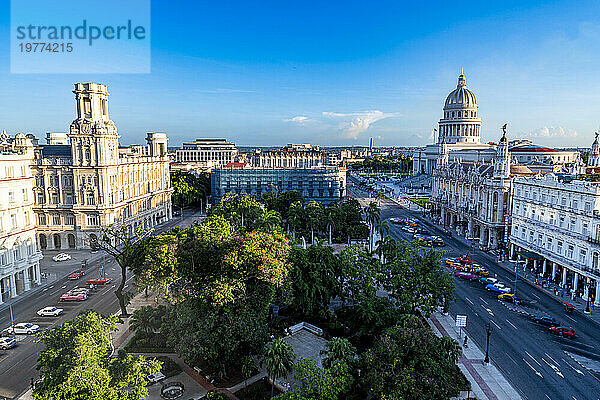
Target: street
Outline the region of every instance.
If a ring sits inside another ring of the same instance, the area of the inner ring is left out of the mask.
[[[549,334],[546,327],[535,324],[531,318],[511,310],[480,283],[454,278],[456,286],[456,301],[451,304],[450,315],[467,315],[467,333],[482,349],[486,349],[486,323],[492,328],[489,351],[491,362],[497,366],[512,385],[525,399],[580,400],[586,399],[595,400],[600,399],[600,378],[582,367],[569,357],[567,353],[583,354],[588,358],[596,361],[600,360],[600,352],[597,341],[600,336],[600,327],[593,321],[578,313],[567,315],[563,305],[541,291],[520,280],[517,284],[517,297],[528,303],[528,309],[535,311],[535,315],[551,315],[564,325],[573,327],[578,335],[573,339],[563,338]],[[513,288],[515,276],[498,265],[493,256],[478,250],[472,251],[470,246],[457,238],[455,233],[450,237],[443,233],[438,226],[423,218],[422,213],[398,208],[396,203],[386,198],[381,201],[381,221],[394,217],[417,217],[421,222],[421,226],[444,239],[446,246],[442,248],[447,257],[455,257],[470,252],[471,258],[489,270],[491,275]],[[400,230],[400,225],[390,224],[390,233],[396,240],[412,240],[411,234]],[[354,187],[350,192],[353,197],[363,197],[367,194]]]
[[[85,251],[77,251],[78,257],[59,263],[52,262],[51,255],[45,255],[45,260],[56,265],[56,269],[60,271],[66,271],[63,276],[35,293],[27,293],[12,305],[13,314],[15,323],[24,322],[30,322],[39,325],[42,330],[61,323],[73,318],[80,312],[87,309],[91,309],[105,315],[113,314],[119,310],[118,301],[113,291],[120,281],[120,267],[107,255],[102,255],[100,251],[95,255]],[[38,373],[36,369],[37,355],[42,345],[36,342],[36,335],[17,335],[18,346],[8,350],[0,350],[0,397],[13,399],[29,387],[30,377],[37,381]],[[85,282],[89,279],[98,277],[99,270],[102,265],[105,275],[112,278],[112,282],[107,285],[97,287],[96,291],[91,291],[87,300],[63,302],[59,301],[60,296],[71,289],[77,287],[86,287]],[[176,226],[189,226],[200,217],[197,213],[184,218],[175,218],[168,223],[158,228],[157,232],[163,231]],[[91,258],[86,270],[86,275],[76,280],[66,279],[69,273],[80,268],[82,260],[86,258]],[[64,309],[63,313],[57,317],[41,317],[37,315],[37,311],[48,306],[53,306]],[[10,310],[6,307],[0,311],[0,330],[7,328],[10,324]],[[133,275],[128,272],[125,289],[132,291],[132,283]]]

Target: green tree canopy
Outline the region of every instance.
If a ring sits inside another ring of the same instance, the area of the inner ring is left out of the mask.
[[[112,356],[112,346],[108,335],[114,330],[117,319],[113,316],[105,317],[93,311],[87,311],[80,314],[75,318],[53,328],[46,329],[40,333],[40,338],[45,347],[39,354],[37,367],[40,371],[41,381],[35,386],[34,397],[41,400],[136,400],[147,397],[147,383],[146,376],[159,370],[161,366],[160,362],[142,357],[129,355],[122,351],[116,357]]]
[[[306,359],[301,359],[294,365],[295,380],[298,382],[287,392],[274,397],[279,400],[303,400],[307,399],[316,400],[337,400],[350,389],[353,383],[353,378],[349,371],[348,367],[345,363],[338,361],[334,362],[330,368],[321,369],[314,360]]]

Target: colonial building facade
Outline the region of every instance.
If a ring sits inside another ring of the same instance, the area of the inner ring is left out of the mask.
[[[516,178],[514,184],[514,197],[512,209],[512,227],[510,237],[512,258],[526,259],[540,275],[574,291],[585,299],[589,299],[600,306],[600,184],[591,182],[577,181],[566,182],[553,174],[542,176]]]
[[[456,228],[461,235],[478,240],[480,246],[493,248],[502,247],[506,239],[504,232],[506,221],[505,217],[510,211],[511,176],[520,170],[511,166],[505,131],[497,147],[495,156],[491,163],[449,161],[449,152],[444,140],[441,143],[437,166],[433,173],[432,182],[431,211],[433,216],[440,219],[443,224]]]
[[[250,162],[252,166],[262,168],[309,168],[323,166],[325,157],[323,152],[318,149],[313,147],[309,144],[289,144],[281,150],[259,151],[252,154],[250,158]]]
[[[30,168],[34,155],[34,139],[30,136],[26,136],[20,133],[13,137],[9,137],[4,132],[0,136],[0,304],[40,284],[40,275],[39,260],[43,257],[36,244],[36,222],[33,207],[34,200],[33,189],[33,179]]]
[[[225,139],[196,139],[194,142],[184,142],[181,148],[176,150],[176,161],[178,169],[186,169],[181,166],[188,166],[192,169],[209,170],[214,167],[223,166],[229,163],[237,161],[238,151],[234,143],[226,141]]]
[[[33,163],[35,212],[38,226],[38,242],[41,249],[89,248],[91,243],[99,239],[102,228],[112,224],[119,224],[134,229],[139,227],[150,228],[168,221],[171,217],[171,188],[167,153],[167,137],[165,133],[147,133],[147,146],[119,147],[119,136],[115,125],[108,115],[108,91],[105,85],[93,83],[76,83],[74,92],[76,103],[76,119],[71,123],[68,135],[70,144],[49,144],[36,148]]]

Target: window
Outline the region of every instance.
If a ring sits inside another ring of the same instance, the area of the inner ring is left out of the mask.
[[[87,225],[90,226],[95,226],[99,225],[98,222],[98,216],[96,215],[88,215],[87,218]]]
[[[590,212],[591,210],[591,204],[590,202],[586,202],[585,205],[585,210],[586,212]]]
[[[586,257],[587,253],[586,250],[582,249],[580,249],[579,258],[579,263],[582,264],[586,264]]]
[[[572,218],[570,218],[570,222],[569,229],[572,231],[574,231],[576,226],[576,219]]]
[[[52,204],[59,204],[59,197],[57,193],[52,193],[51,197],[52,199]]]
[[[24,202],[28,202],[29,201],[28,196],[28,194],[27,189],[22,189],[22,197]]]
[[[75,217],[72,215],[68,215],[65,217],[66,223],[65,221],[66,225],[75,225]]]
[[[9,199],[10,204],[15,202],[15,198],[14,193],[13,191],[9,191],[8,195]]]
[[[566,206],[566,199],[567,198],[563,197],[561,199],[561,204],[562,206]]]
[[[86,196],[86,204],[89,205],[95,205],[95,201],[94,194],[92,193],[87,193]]]
[[[52,216],[53,225],[61,225],[61,218],[59,214],[56,214]]]
[[[558,241],[557,244],[557,253],[562,255],[562,251],[563,243],[562,241]]]
[[[65,203],[69,205],[73,204],[73,195],[71,193],[67,193],[65,196]]]
[[[582,233],[583,235],[587,235],[588,234],[588,230],[589,224],[588,222],[583,222],[582,225]]]
[[[44,226],[42,225],[46,225],[46,218],[45,214],[38,214],[38,224]]]
[[[17,216],[16,214],[11,214],[10,219],[11,217],[11,225],[12,229],[16,229],[18,227]]]
[[[91,102],[90,98],[84,98],[84,112],[87,116],[91,116]]]
[[[559,224],[560,227],[563,228],[565,227],[565,217],[561,215],[559,218],[560,223]]]
[[[27,211],[25,211],[24,214],[25,225],[28,226],[30,225],[30,219],[29,212]]]
[[[551,251],[552,251],[553,244],[553,240],[552,238],[548,238],[547,241],[547,249]]]
[[[578,202],[577,200],[573,200],[572,205],[572,206],[574,209],[578,209]]]
[[[568,258],[572,258],[573,256],[574,249],[574,245],[568,245],[567,250],[565,256]]]
[[[45,197],[44,193],[38,193],[37,198],[37,204],[45,204]]]

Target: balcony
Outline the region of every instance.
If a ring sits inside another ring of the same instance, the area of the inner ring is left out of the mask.
[[[587,239],[588,242],[593,244],[600,245],[600,238],[595,238],[591,236],[588,236]]]

